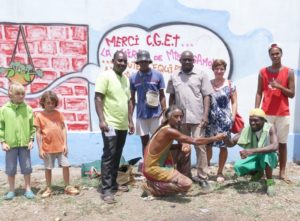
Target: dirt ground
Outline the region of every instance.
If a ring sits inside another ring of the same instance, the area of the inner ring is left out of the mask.
[[[26,200],[23,195],[24,191],[22,188],[23,182],[22,176],[18,173],[16,182],[17,192],[17,196],[11,201],[5,201],[2,196],[6,193],[8,187],[5,173],[0,170],[0,220],[52,220],[50,221],[59,220],[98,220],[123,221],[128,220],[132,221],[139,220],[171,221],[173,220],[180,221],[239,220],[247,221],[248,220],[300,220],[300,166],[295,164],[289,163],[288,168],[288,173],[293,183],[289,184],[277,179],[278,169],[275,170],[276,196],[272,197],[268,197],[265,193],[265,186],[263,181],[259,182],[248,182],[249,177],[236,178],[233,173],[232,166],[227,163],[225,171],[226,181],[221,186],[215,182],[216,166],[210,167],[210,182],[213,187],[213,191],[209,193],[203,193],[198,185],[194,184],[190,192],[186,196],[180,195],[161,198],[141,198],[140,179],[138,175],[136,182],[130,185],[130,191],[127,193],[118,194],[116,198],[118,202],[112,205],[108,205],[102,202],[100,195],[97,191],[99,183],[97,179],[80,178],[80,168],[72,167],[71,169],[72,183],[79,186],[81,190],[80,196],[68,196],[63,193],[63,184],[62,180],[61,169],[58,168],[53,171],[53,187],[55,191],[51,197],[46,199],[41,199],[41,193],[45,185],[44,173],[42,167],[35,167],[32,176],[32,181],[33,191],[38,194],[35,200]]]

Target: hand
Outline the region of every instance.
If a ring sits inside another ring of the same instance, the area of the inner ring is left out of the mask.
[[[200,124],[201,128],[206,128],[208,124],[208,118],[207,117],[203,117],[201,120]]]
[[[3,151],[7,151],[10,150],[10,146],[4,142],[2,144],[2,149]]]
[[[235,116],[232,115],[231,118],[232,124],[233,124],[235,120]]]
[[[186,157],[187,156],[190,154],[191,150],[191,148],[189,144],[184,143],[183,145],[182,143],[181,151],[185,153]]]
[[[66,146],[63,151],[63,155],[67,157],[68,153],[68,148]]]
[[[47,158],[47,154],[42,150],[39,150],[39,157],[42,159],[46,159]]]
[[[225,140],[228,136],[227,137],[227,133],[223,132],[225,133],[219,133],[215,136],[217,141]]]
[[[100,122],[99,126],[101,131],[104,132],[109,132],[109,128],[106,122],[104,121],[105,122]]]
[[[33,143],[34,143],[32,139],[28,144],[28,149],[31,150],[33,149]]]
[[[279,82],[275,79],[273,79],[273,80],[269,82],[269,85],[273,88],[277,88],[278,90],[281,86],[280,82]]]
[[[248,156],[252,154],[252,151],[250,150],[241,150],[240,153],[241,158],[244,159],[248,157]]]
[[[133,123],[134,122],[129,122],[128,129],[129,127],[129,133],[128,131],[129,135],[130,135],[134,134],[135,130]]]

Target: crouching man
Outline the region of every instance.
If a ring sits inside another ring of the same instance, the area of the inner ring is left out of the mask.
[[[275,194],[274,185],[275,183],[272,176],[273,169],[277,166],[278,161],[276,152],[278,149],[278,141],[275,129],[273,125],[267,122],[266,115],[263,110],[257,108],[250,111],[249,118],[249,124],[251,125],[245,127],[240,133],[235,136],[230,140],[224,140],[231,147],[237,144],[243,148],[240,152],[241,159],[236,161],[234,167],[235,173],[239,176],[250,174],[252,175],[251,181],[257,181],[262,178],[265,171],[267,190],[267,194],[271,196]]]
[[[185,135],[179,132],[183,117],[183,111],[174,105],[165,110],[165,117],[166,119],[156,131],[151,138],[145,149],[144,156],[143,173],[147,180],[143,185],[144,195],[163,196],[187,192],[190,188],[192,184],[192,180],[188,176],[190,172],[190,168],[185,166],[189,160],[189,155],[191,150],[189,144],[194,144],[198,145],[207,144],[216,141],[222,140],[226,138],[226,134],[218,134],[212,137],[200,137],[194,138]],[[177,140],[180,144],[173,144],[173,140]]]

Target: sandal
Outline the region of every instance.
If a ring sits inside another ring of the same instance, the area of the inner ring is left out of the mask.
[[[70,185],[69,185],[65,187],[65,193],[69,195],[78,195],[80,192],[78,189]]]
[[[114,197],[113,195],[107,195],[103,196],[103,194],[101,197],[104,202],[108,204],[113,204],[117,202]]]
[[[124,185],[119,185],[118,187],[118,191],[123,192],[129,192],[129,190],[128,186]]]
[[[30,190],[28,191],[26,191],[24,195],[27,199],[34,199],[35,198],[35,194]]]
[[[9,192],[4,196],[4,200],[11,200],[15,197],[15,193],[11,191]]]
[[[42,193],[41,197],[44,198],[50,197],[52,194],[52,189],[48,187],[47,187],[45,191]]]
[[[287,177],[280,177],[278,178],[288,184],[292,184],[293,182]]]

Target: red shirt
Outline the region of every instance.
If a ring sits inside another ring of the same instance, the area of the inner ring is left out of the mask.
[[[268,68],[264,68],[260,71],[262,80],[262,87],[264,97],[263,100],[262,104],[262,108],[265,112],[267,115],[280,116],[289,116],[289,106],[288,97],[284,95],[280,89],[272,88],[269,84],[273,79],[277,81],[279,83],[284,87],[288,87],[289,68],[285,67],[283,67],[279,72],[275,73],[269,72]]]

